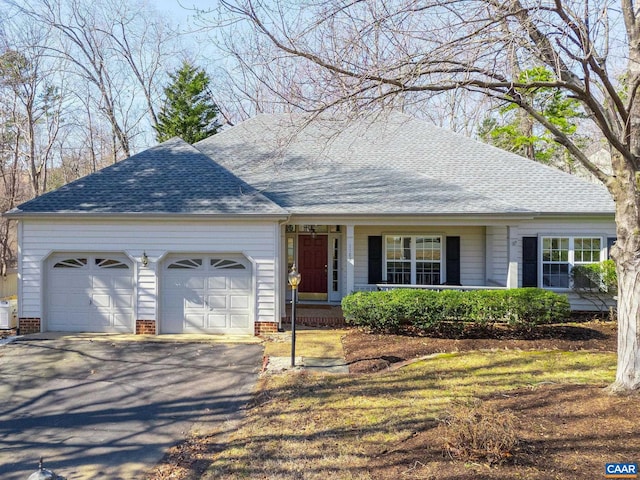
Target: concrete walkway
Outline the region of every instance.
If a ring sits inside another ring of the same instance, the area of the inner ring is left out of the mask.
[[[288,371],[305,371],[323,373],[345,374],[349,372],[349,368],[346,362],[341,341],[342,337],[346,334],[346,330],[336,329],[324,329],[302,328],[296,332],[296,350],[295,367],[291,367],[291,332],[284,332],[268,336],[265,341],[265,361],[263,365],[263,373],[280,373]]]
[[[268,362],[265,371],[271,373],[281,373],[287,371],[304,371],[341,374],[345,374],[349,373],[349,368],[344,359],[340,358],[303,357],[300,356],[295,358],[295,367],[291,367],[291,357],[272,357],[268,357]]]

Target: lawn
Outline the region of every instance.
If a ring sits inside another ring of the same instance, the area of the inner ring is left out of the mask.
[[[542,350],[540,338],[531,340],[537,349],[530,350],[520,343],[515,346],[492,342],[494,349],[464,351],[465,344],[458,344],[459,352],[435,353],[420,360],[398,362],[381,371],[337,376],[301,372],[263,376],[259,382],[258,391],[244,421],[225,435],[212,434],[193,437],[184,447],[181,457],[196,457],[209,464],[204,475],[156,476],[152,478],[253,479],[457,479],[568,479],[603,478],[605,462],[639,461],[637,454],[640,450],[640,421],[637,416],[639,397],[612,397],[603,388],[613,380],[615,372],[615,353],[604,348],[605,334],[586,335],[581,345],[571,332],[573,349]],[[495,458],[474,457],[464,460],[455,459],[444,453],[448,433],[443,429],[442,420],[461,405],[479,406],[490,412],[510,412],[514,419],[514,431],[520,442],[504,454],[504,464],[495,464]],[[359,365],[372,355],[394,362],[403,351],[412,357],[443,346],[428,339],[374,336],[351,330],[342,341],[352,349],[348,357],[355,358],[354,345],[362,349]],[[585,347],[602,346],[601,350],[579,350],[578,345]],[[385,346],[393,355],[381,355]]]
[[[298,374],[265,377],[261,381],[259,394],[244,424],[229,437],[228,447],[217,455],[203,479],[267,478],[272,479],[292,479],[505,478],[591,478],[603,472],[605,462],[638,460],[629,456],[639,445],[640,431],[634,408],[629,411],[628,399],[611,398],[600,390],[614,378],[615,355],[609,353],[500,351],[441,355],[431,359],[418,362],[392,372],[340,377]],[[526,424],[521,425],[523,444],[513,454],[513,462],[502,466],[490,466],[482,461],[458,462],[443,456],[437,426],[452,405],[474,399],[506,405]],[[610,414],[617,416],[613,425],[601,424],[601,439],[587,438],[584,429],[589,426],[588,436],[596,436],[595,423]],[[592,443],[598,444],[597,458],[587,458],[580,449]],[[539,408],[540,402],[551,411],[542,412],[521,408],[532,403]],[[584,411],[584,401],[598,404],[594,410]],[[573,435],[569,430],[568,422],[576,422]],[[567,466],[567,455],[574,460]],[[536,456],[543,456],[540,462],[535,462]]]

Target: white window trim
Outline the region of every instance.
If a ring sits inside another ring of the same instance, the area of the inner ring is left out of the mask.
[[[436,234],[393,234],[392,233],[383,235],[383,280],[386,284],[387,274],[387,264],[388,260],[387,255],[387,238],[391,237],[410,238],[410,248],[411,258],[403,261],[410,261],[410,281],[409,285],[417,285],[417,251],[416,247],[417,245],[416,238],[428,238],[439,239],[440,245],[440,261],[429,261],[426,263],[439,263],[440,267],[440,283],[444,283],[446,280],[445,263],[445,255],[444,236]]]
[[[607,259],[607,238],[597,234],[593,235],[587,234],[546,234],[538,236],[538,284],[539,288],[556,291],[571,291],[573,287],[571,276],[571,271],[574,266],[579,265],[585,265],[602,262]],[[569,264],[569,287],[548,287],[544,285],[544,270],[543,265],[548,263],[551,264],[566,263],[564,262],[544,262],[543,257],[545,239],[558,239],[561,238],[569,238],[569,247],[567,263]],[[596,262],[575,262],[575,254],[574,239],[599,239],[601,247],[600,250],[600,260]]]

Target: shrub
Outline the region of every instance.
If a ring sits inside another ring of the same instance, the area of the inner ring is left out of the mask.
[[[357,292],[342,299],[342,307],[346,317],[350,319],[356,319],[353,323],[359,326],[365,326],[374,331],[393,333],[397,332],[400,327],[400,317],[397,310],[397,304],[392,301],[393,297],[393,292],[390,291],[386,292],[376,292],[378,295],[370,295],[371,292]]]
[[[471,405],[457,405],[449,409],[447,416],[443,419],[438,427],[440,435],[443,441],[443,451],[452,458],[457,458],[465,460],[485,460],[492,464],[500,464],[512,458],[519,441],[516,429],[516,416],[509,410],[498,410],[494,407],[478,402]]]
[[[615,307],[611,300],[617,293],[617,275],[614,260],[607,260],[596,264],[578,265],[573,268],[571,272],[573,290],[582,298],[587,300],[602,312],[609,310],[611,315]]]
[[[507,306],[507,316],[504,322],[512,326],[523,327],[530,327],[541,324],[555,323],[564,321],[568,319],[570,314],[570,306],[567,297],[550,291],[534,288],[522,288],[502,291],[505,296],[505,302]]]
[[[617,275],[614,260],[606,260],[599,263],[582,265],[578,265],[573,268],[571,273],[574,289],[578,290],[593,291],[615,294],[617,291]]]
[[[389,291],[369,292],[358,292],[344,298],[342,302],[343,312],[348,323],[378,332],[396,333],[408,327],[412,327],[426,333],[431,332],[460,332],[469,324],[483,326],[499,323],[521,328],[529,328],[539,324],[565,321],[569,316],[570,311],[567,297],[553,292],[535,288],[504,290],[481,290],[469,291],[447,290],[440,291],[413,289],[398,289]]]

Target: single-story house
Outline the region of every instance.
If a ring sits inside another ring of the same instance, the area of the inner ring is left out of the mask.
[[[569,293],[571,266],[604,260],[615,236],[614,203],[605,188],[400,113],[353,120],[309,119],[287,115],[260,115],[193,145],[175,138],[25,203],[5,215],[19,222],[19,319],[21,331],[63,331],[173,333],[191,332],[249,334],[274,331],[283,316],[290,293],[286,275],[294,262],[302,274],[299,301],[337,305],[349,292],[415,284],[429,289],[451,284],[463,288],[536,286]],[[590,305],[576,296],[570,298],[575,309],[586,309]]]

